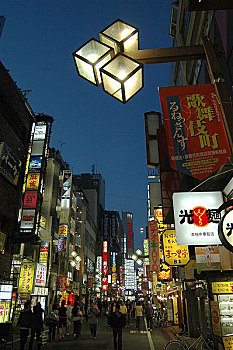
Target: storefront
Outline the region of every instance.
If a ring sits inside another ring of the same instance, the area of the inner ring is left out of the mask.
[[[10,321],[10,313],[12,301],[12,298],[13,286],[12,282],[1,282],[0,285],[0,323],[5,323],[9,321]]]

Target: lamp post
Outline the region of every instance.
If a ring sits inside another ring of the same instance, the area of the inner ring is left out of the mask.
[[[143,88],[143,65],[148,64],[174,62],[201,59],[206,59],[209,75],[211,82],[214,86],[219,102],[225,128],[231,150],[233,150],[233,143],[232,139],[233,131],[233,108],[224,82],[222,73],[216,56],[222,52],[219,49],[214,47],[208,37],[203,37],[200,45],[179,47],[161,48],[142,50],[138,50],[139,42],[139,33],[137,28],[129,24],[118,19],[102,31],[100,33],[100,44],[104,46],[108,57],[103,65],[98,59],[94,62],[87,64],[79,64],[81,60],[76,57],[82,52],[82,60],[87,63],[90,52],[86,53],[83,48],[87,45],[90,50],[90,41],[74,52],[73,55],[78,72],[81,76],[98,86],[102,83],[103,90],[123,103],[125,103],[135,95],[139,90]],[[88,72],[84,72],[87,67]],[[96,76],[96,75],[98,75],[98,82]],[[88,67],[92,65],[92,68]]]

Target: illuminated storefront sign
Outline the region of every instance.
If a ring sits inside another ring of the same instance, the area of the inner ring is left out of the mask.
[[[188,246],[186,245],[178,246],[177,244],[176,235],[176,231],[174,230],[166,230],[163,235],[164,258],[165,262],[170,266],[185,265],[189,262],[189,253]]]
[[[59,237],[58,240],[58,244],[57,251],[66,251],[66,238],[62,237]]]
[[[26,189],[31,190],[38,190],[40,182],[40,173],[28,173],[26,187]]]
[[[206,178],[223,165],[231,158],[231,154],[223,123],[219,104],[213,84],[203,84],[199,85],[159,88],[159,91],[168,145],[170,161],[171,166],[173,169],[202,180]]]
[[[58,290],[62,292],[64,292],[66,290],[67,280],[67,276],[59,275],[58,278]]]
[[[112,257],[112,283],[113,285],[116,284],[116,254],[117,253],[113,252]]]
[[[63,225],[59,225],[59,233],[58,231],[59,235],[60,236],[67,236],[68,230],[68,224],[61,224]]]
[[[149,240],[149,254],[150,266],[150,270],[154,272],[158,272],[160,268],[159,248],[159,240],[157,226],[155,221],[150,221],[148,222]]]
[[[38,263],[36,268],[35,281],[35,285],[40,286],[45,286],[46,282],[46,276],[47,270],[46,266],[43,265]]]
[[[26,262],[21,264],[20,274],[19,281],[18,289],[18,293],[29,293],[31,294],[33,290],[34,279],[35,267],[35,263]]]
[[[219,251],[219,247],[217,246],[208,246],[206,247],[195,247],[196,260],[197,270],[198,273],[205,270],[221,270],[221,265]]]
[[[48,253],[49,246],[49,242],[45,241],[44,241],[42,242],[41,243],[40,254],[39,259],[39,263],[43,265],[47,265]]]
[[[26,208],[36,208],[37,200],[37,191],[26,191],[25,193],[23,207]]]
[[[44,229],[46,228],[46,218],[41,215],[40,222],[40,227]]]
[[[162,236],[165,231],[166,231],[167,227],[167,225],[163,224],[163,215],[162,208],[158,208],[154,210],[155,218],[155,219],[157,226],[159,241],[159,253],[160,259],[163,259],[163,255],[162,242]]]
[[[221,221],[218,228],[219,230],[219,236],[222,243],[229,251],[233,252],[233,209],[230,209],[230,210],[226,212]]]
[[[30,158],[29,165],[29,169],[41,169],[42,163],[42,157],[38,156],[31,156]]]
[[[136,278],[134,264],[134,260],[130,259],[125,259],[125,288],[128,290],[132,290],[136,289]]]
[[[221,244],[218,234],[218,227],[221,217],[217,210],[223,202],[222,193],[217,191],[215,192],[181,192],[173,194],[173,202],[175,226],[178,245],[217,245]]]
[[[33,295],[43,296],[47,296],[48,294],[48,288],[35,286],[34,289]]]
[[[127,214],[127,218],[128,222],[127,221],[128,229],[128,240],[127,238],[128,246],[128,257],[130,258],[132,255],[134,250],[134,246],[133,235],[134,237],[133,229],[132,214]]]
[[[119,278],[120,286],[123,286],[123,268],[121,265],[119,268]]]
[[[46,135],[47,128],[46,124],[42,124],[40,125],[36,125],[35,128],[33,139],[34,140],[38,140],[36,141],[43,140],[44,140]]]
[[[103,270],[102,285],[102,289],[103,291],[107,291],[108,283],[107,272],[108,274],[108,263],[107,259],[108,251],[108,243],[107,241],[103,241]]]
[[[35,210],[31,209],[33,210],[26,209],[28,210],[24,210],[23,209],[21,222],[20,229],[26,230],[27,229],[32,230],[34,226],[35,216]]]
[[[228,294],[233,293],[233,281],[229,281],[231,282],[212,282],[212,293],[215,294]]]
[[[164,262],[160,264],[160,270],[158,276],[158,280],[170,280],[172,278],[171,269],[169,265]]]
[[[145,256],[149,256],[149,241],[148,239],[144,239],[143,242],[143,246],[144,254]],[[149,264],[149,258],[145,258],[144,260],[145,264]]]

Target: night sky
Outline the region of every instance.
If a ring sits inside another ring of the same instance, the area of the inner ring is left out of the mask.
[[[12,77],[17,82],[17,86],[23,90],[32,90],[28,96],[28,101],[35,114],[40,113],[49,114],[55,119],[52,130],[51,146],[60,149],[62,156],[75,174],[91,172],[91,168],[94,164],[97,172],[102,174],[106,184],[106,210],[129,211],[134,214],[134,230],[136,237],[135,248],[141,248],[141,242],[144,237],[140,232],[140,227],[147,227],[147,176],[144,119],[144,112],[161,111],[157,87],[169,85],[170,64],[148,65],[144,66],[144,88],[125,105],[103,92],[102,87],[96,87],[78,76],[71,53],[93,37],[99,39],[98,33],[118,18],[139,28],[139,49],[148,49],[172,46],[172,39],[168,37],[172,0],[102,0],[1,0],[1,15],[5,15],[6,20],[0,41],[0,59]]]

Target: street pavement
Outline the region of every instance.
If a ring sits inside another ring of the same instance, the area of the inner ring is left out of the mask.
[[[107,317],[101,316],[99,319],[97,330],[97,335],[96,340],[92,338],[90,333],[89,324],[85,321],[83,321],[81,335],[77,340],[73,340],[72,335],[66,335],[64,340],[60,342],[58,340],[58,335],[56,335],[56,339],[48,343],[40,349],[57,350],[67,350],[65,349],[74,350],[114,350],[112,331],[111,327],[107,326]],[[142,325],[140,334],[136,330],[134,318],[132,324],[129,328],[123,328],[123,343],[122,350],[163,350],[166,343],[174,337],[169,327],[163,328],[154,328],[151,332],[145,331],[145,320],[143,319],[141,323]],[[13,349],[19,350],[19,336],[17,333],[14,337]],[[35,341],[34,339],[33,350],[37,349],[36,339]],[[25,350],[28,350],[29,338],[25,348]]]

